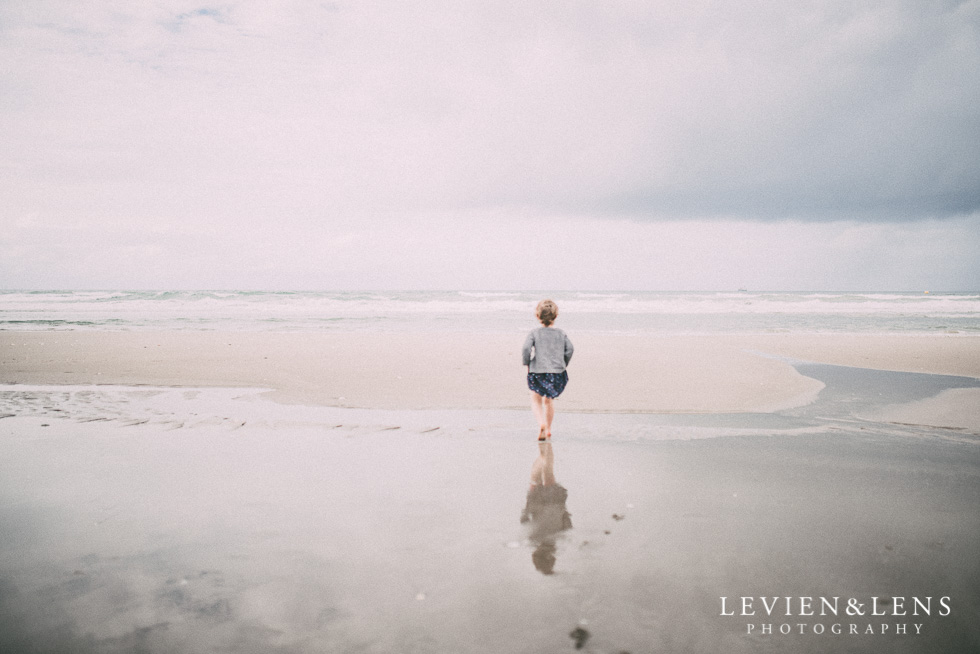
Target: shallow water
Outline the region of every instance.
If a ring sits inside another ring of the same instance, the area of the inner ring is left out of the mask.
[[[528,411],[379,411],[278,405],[263,399],[261,389],[9,386],[1,388],[0,451],[0,650],[16,652],[528,652],[553,651],[630,652],[658,651],[923,652],[974,651],[980,638],[973,616],[980,599],[975,544],[980,536],[980,448],[976,434],[871,421],[856,416],[878,402],[913,401],[952,387],[975,387],[978,380],[815,366],[804,370],[828,385],[812,406],[777,414],[669,415],[558,414],[552,448],[554,480],[568,490],[557,510],[569,513],[569,527],[546,533],[521,520],[541,452]],[[844,597],[868,603],[871,597],[949,597],[953,614],[910,617],[835,616],[807,619],[807,633],[779,635],[780,624],[801,624],[801,616],[774,616],[772,636],[747,631],[762,618],[721,615],[720,597]],[[923,635],[880,634],[883,624],[920,625]],[[859,625],[863,635],[831,635],[837,623]]]
[[[18,417],[0,422],[2,508],[0,512],[0,623],[5,651],[144,652],[189,651],[538,652],[570,649],[575,628],[589,634],[584,651],[828,651],[827,639],[810,634],[774,641],[745,634],[749,619],[720,616],[721,596],[952,597],[954,616],[918,618],[927,635],[914,640],[890,635],[831,642],[833,651],[956,651],[978,641],[970,607],[976,605],[978,449],[964,443],[852,434],[811,434],[805,438],[760,436],[640,442],[570,440],[555,443],[555,477],[566,488],[571,527],[555,535],[550,575],[535,560],[542,543],[520,521],[538,445],[488,433],[448,435],[367,431],[353,433],[296,427],[227,429],[220,426],[167,431],[163,425],[115,426],[103,422],[46,424]],[[861,628],[886,620],[863,618]]]

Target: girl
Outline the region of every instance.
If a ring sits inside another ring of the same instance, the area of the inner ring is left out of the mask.
[[[568,380],[566,368],[573,354],[573,347],[567,335],[560,329],[552,326],[558,315],[558,308],[551,299],[541,300],[536,309],[536,316],[543,326],[530,332],[525,341],[522,352],[523,364],[528,367],[527,383],[531,393],[532,411],[540,426],[538,440],[543,441],[551,437],[551,426],[554,414],[553,400],[563,392]]]

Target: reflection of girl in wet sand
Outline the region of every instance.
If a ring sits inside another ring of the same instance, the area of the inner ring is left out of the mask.
[[[560,532],[572,528],[571,515],[566,509],[567,490],[556,481],[554,473],[554,455],[551,442],[539,442],[539,454],[532,467],[530,488],[527,495],[526,505],[521,516],[521,523],[530,526],[529,539],[537,546],[532,555],[532,560],[536,568],[544,574],[552,574],[556,561],[556,537]]]
[[[566,368],[573,354],[573,346],[567,335],[560,329],[552,326],[558,315],[558,308],[552,300],[543,300],[536,306],[536,315],[542,326],[529,333],[523,346],[522,355],[523,364],[528,367],[527,383],[531,393],[532,410],[539,425],[538,441],[543,441],[551,437],[551,426],[554,415],[553,400],[563,392],[568,380]]]

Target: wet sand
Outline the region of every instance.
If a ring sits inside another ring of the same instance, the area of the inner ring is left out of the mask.
[[[582,651],[969,652],[980,640],[974,619],[977,603],[978,451],[975,443],[880,433],[840,432],[633,442],[579,438],[572,432],[553,444],[555,478],[566,490],[571,527],[553,535],[551,574],[541,574],[541,538],[520,521],[539,445],[503,432],[434,431],[352,424],[329,429],[210,424],[186,427],[25,417],[0,420],[0,644],[5,651],[71,652],[333,652],[508,652],[573,651],[572,631],[588,634]],[[873,597],[950,597],[953,614],[912,617],[753,618],[721,615],[720,597],[853,597],[866,604]],[[828,634],[749,635],[748,624],[823,624]],[[921,635],[880,634],[881,624],[921,625]],[[837,623],[859,625],[862,635],[829,635]]]
[[[644,403],[620,412],[558,409],[550,475],[541,474],[541,454],[528,409],[508,410],[504,394],[468,407],[469,390],[426,409],[399,405],[417,389],[385,408],[272,402],[265,388],[276,388],[284,399],[325,367],[309,353],[327,354],[332,338],[304,346],[301,338],[265,339],[246,334],[218,346],[224,335],[164,338],[151,356],[154,334],[74,335],[4,335],[0,417],[0,652],[516,652],[569,651],[604,652],[967,652],[979,646],[980,569],[974,548],[980,537],[980,428],[969,418],[980,382],[971,371],[976,339],[903,340],[903,351],[931,357],[926,372],[796,363],[751,353],[796,357],[814,342],[785,338],[716,343],[704,351],[728,353],[730,368],[716,379],[776,372],[813,390],[804,403],[795,392],[765,394],[780,410],[753,414],[758,396],[733,396],[700,412],[643,412]],[[723,615],[721,596],[737,607],[740,597],[777,597],[841,598],[841,614],[806,617],[780,609],[773,617]],[[541,481],[553,478],[566,493],[545,492],[536,512],[558,520],[525,520],[532,470]],[[671,348],[651,347],[644,356],[691,361],[677,377],[697,380],[698,354],[669,340]],[[894,612],[930,597],[931,614],[874,616],[867,610],[874,599]],[[855,340],[855,351],[883,366],[891,362],[885,348]],[[604,365],[583,355],[575,384],[602,373]],[[672,369],[650,371],[649,389],[668,384]],[[863,616],[845,613],[848,598],[864,605]],[[357,385],[324,381],[319,393]],[[752,359],[762,367],[739,372],[737,363]],[[845,357],[843,340],[825,356]]]

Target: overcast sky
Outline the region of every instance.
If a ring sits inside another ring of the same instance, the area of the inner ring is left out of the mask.
[[[980,272],[980,0],[613,1],[229,2],[2,0],[0,9],[0,288],[518,289],[783,290],[977,290]]]

